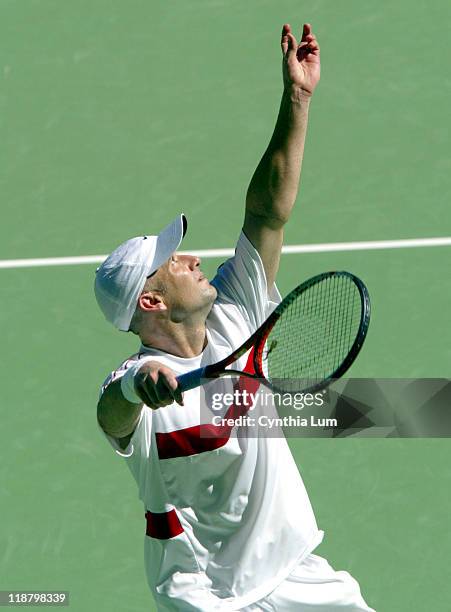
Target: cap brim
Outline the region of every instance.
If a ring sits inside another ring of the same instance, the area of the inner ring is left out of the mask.
[[[180,245],[186,233],[188,223],[184,214],[180,214],[179,216],[161,231],[157,238],[155,253],[155,256],[149,269],[148,276],[152,274],[167,261]]]

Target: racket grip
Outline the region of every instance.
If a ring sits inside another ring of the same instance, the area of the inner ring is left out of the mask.
[[[176,378],[180,389],[182,392],[190,390],[197,387],[201,385],[202,379],[206,377],[205,372],[206,368],[202,367],[181,375]]]

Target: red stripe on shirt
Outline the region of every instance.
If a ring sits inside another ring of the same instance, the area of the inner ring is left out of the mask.
[[[147,522],[146,531],[146,535],[158,539],[170,539],[184,532],[175,510],[173,509],[168,512],[158,513],[147,511],[145,517]]]
[[[217,449],[226,444],[230,437],[233,426],[224,425],[202,424],[166,433],[155,433],[159,459],[167,459],[184,456],[188,456]],[[237,388],[242,391],[245,389],[251,394],[255,393],[259,386],[259,381],[254,379],[243,377],[239,377]],[[232,418],[235,419],[248,411],[249,406],[242,405],[238,406],[232,404],[229,408],[224,418],[228,419]],[[255,372],[253,361],[254,349],[252,349],[249,354],[244,371],[254,375]]]

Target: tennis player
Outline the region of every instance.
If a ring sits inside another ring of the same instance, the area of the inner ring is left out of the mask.
[[[123,456],[138,486],[147,519],[144,544],[146,577],[160,612],[179,611],[274,610],[281,611],[371,611],[363,599],[357,582],[346,571],[335,571],[325,560],[312,553],[322,540],[305,487],[284,438],[223,436],[203,438],[199,413],[199,388],[180,394],[175,376],[225,358],[260,326],[281,299],[275,284],[285,227],[297,195],[311,97],[320,78],[320,48],[310,25],[305,23],[299,45],[289,25],[283,25],[281,40],[283,59],[283,94],[274,133],[248,187],[243,228],[233,257],[220,267],[211,284],[201,272],[199,257],[176,253],[188,226],[184,214],[178,217],[159,234],[133,238],[120,245],[97,270],[95,284],[96,298],[107,320],[120,330],[136,333],[142,342],[137,352],[126,360],[104,381],[98,405],[98,422],[117,453]],[[235,364],[238,370],[246,368],[246,355]]]

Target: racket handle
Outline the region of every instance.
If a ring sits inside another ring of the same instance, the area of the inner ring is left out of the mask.
[[[182,392],[187,391],[200,386],[203,378],[206,378],[205,374],[206,368],[202,367],[181,375],[176,378],[179,385],[179,387]]]

